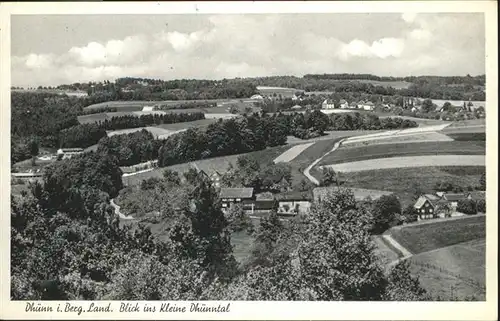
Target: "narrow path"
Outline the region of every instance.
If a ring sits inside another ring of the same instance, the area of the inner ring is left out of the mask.
[[[114,199],[111,199],[110,201],[110,205],[114,208],[115,212],[120,218],[121,219],[130,220],[135,219],[131,216],[128,216],[124,214],[120,211],[120,206],[117,205],[114,201]]]
[[[127,177],[136,175],[147,172],[152,171],[157,168],[153,167],[155,168],[150,168],[134,172],[130,173],[126,173],[122,174],[122,177]]]
[[[388,264],[389,268],[394,266],[400,262],[409,258],[412,256],[412,253],[403,246],[388,234],[383,234],[382,236],[384,240],[388,242],[390,244],[400,252],[402,253],[403,257],[400,258],[395,260]]]
[[[319,158],[317,159],[306,168],[303,173],[312,183],[316,185],[320,185],[320,183],[315,177],[310,174],[310,170],[317,164],[325,157],[339,148],[341,144],[345,139],[346,138],[344,138],[335,143],[332,149]]]

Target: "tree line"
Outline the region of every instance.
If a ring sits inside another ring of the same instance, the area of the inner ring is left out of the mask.
[[[129,134],[117,135],[102,138],[99,142],[97,151],[103,153],[115,156],[117,158],[119,166],[129,166],[141,163],[158,158],[158,152],[160,144],[160,140],[156,140],[152,133],[144,129],[143,130]]]
[[[209,125],[206,129],[192,128],[185,131],[169,137],[165,140],[159,151],[159,166],[162,167],[207,158],[230,155],[265,149],[267,147],[282,145],[286,143],[288,129],[281,124],[276,116],[268,117],[264,117],[255,114],[238,119],[221,120],[215,123]]]
[[[93,123],[81,124],[62,130],[60,134],[60,146],[67,148],[77,147],[84,148],[91,146],[99,142],[99,140],[107,136],[107,131],[143,127],[151,125],[169,124],[173,123],[194,121],[204,119],[204,113],[199,112],[193,113],[172,113],[160,114],[132,115],[114,116],[110,119]]]

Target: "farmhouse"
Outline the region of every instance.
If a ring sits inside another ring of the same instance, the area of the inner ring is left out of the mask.
[[[428,196],[430,195],[428,194],[419,197],[414,205],[414,208],[418,211],[419,215],[418,213],[419,220],[424,219],[428,219],[435,218],[436,205],[434,205],[434,204]],[[431,194],[432,198],[434,198],[433,194],[432,196]],[[435,200],[436,202],[437,198],[437,196]]]
[[[349,104],[349,108],[352,109],[356,109],[358,108],[358,104],[356,102],[352,102]]]
[[[81,148],[62,148],[57,150],[57,154],[58,158],[63,159],[68,159],[72,157],[73,155],[77,155],[82,153],[85,151]]]
[[[450,193],[438,192],[435,194],[424,194],[419,197],[413,207],[419,212],[419,220],[440,217],[446,217],[457,210],[458,201],[467,199],[474,200],[484,199],[484,192],[456,193]]]
[[[340,108],[344,109],[348,109],[349,107],[349,105],[347,101],[343,99],[342,100],[341,99],[339,103],[340,107]]]
[[[253,209],[254,205],[253,198],[254,200],[254,192],[253,188],[221,188],[219,196],[222,202],[222,207],[223,211],[228,210],[234,204],[240,203],[243,204],[244,208],[249,207]]]
[[[322,104],[322,109],[334,109],[335,107],[334,101],[329,99],[325,99]]]
[[[374,110],[375,106],[371,101],[368,101],[364,103],[362,107],[365,110],[371,111]]]
[[[444,200],[448,202],[450,206],[453,211],[456,211],[457,205],[459,200],[467,199],[468,197],[468,195],[467,194],[459,193],[445,193],[442,198]]]
[[[313,196],[311,192],[286,192],[275,195],[275,198],[278,202],[278,214],[292,215],[308,213],[310,209]]]

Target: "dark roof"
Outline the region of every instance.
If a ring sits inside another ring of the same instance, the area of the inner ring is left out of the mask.
[[[299,201],[312,201],[313,197],[312,192],[308,192],[308,191],[303,192],[291,191],[293,192],[288,192],[280,193],[275,195],[275,199],[279,201],[294,201],[292,200]]]
[[[460,193],[452,193],[448,194],[444,194],[444,198],[449,201],[456,201],[466,199],[466,194]]]
[[[481,191],[477,191],[473,192],[467,193],[471,195],[472,199],[477,200],[481,199],[485,199],[485,192]]]
[[[415,204],[414,203],[414,208],[419,209],[427,202],[429,202],[430,205],[434,207],[434,205],[429,199],[424,196],[420,196],[417,200]]]
[[[251,198],[253,195],[253,188],[222,188],[220,192],[220,198]]]
[[[84,150],[81,148],[62,148],[60,149],[64,152],[79,152]]]
[[[276,200],[258,200],[254,201],[254,210],[269,210],[273,209],[277,207],[277,203]]]

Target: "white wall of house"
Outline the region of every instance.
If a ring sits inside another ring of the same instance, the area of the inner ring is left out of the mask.
[[[297,205],[298,207],[299,213],[307,213],[309,210],[311,206],[311,202],[307,201],[279,201],[278,212],[283,212],[290,213],[294,211],[296,207]],[[286,208],[288,205],[288,211],[285,210],[285,206]]]

